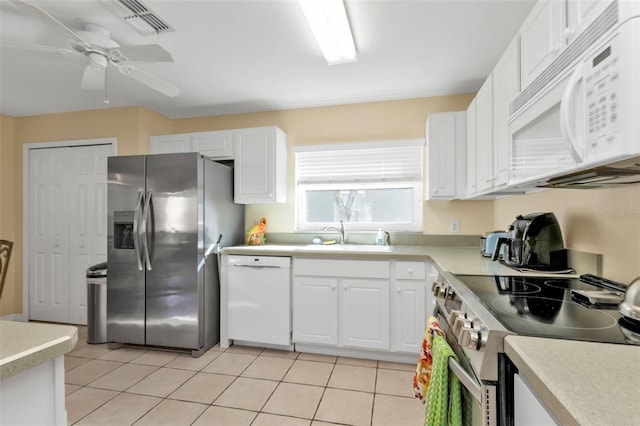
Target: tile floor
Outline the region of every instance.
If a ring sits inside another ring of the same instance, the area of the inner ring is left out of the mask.
[[[86,340],[86,327],[79,327],[79,340],[76,348],[65,356],[66,405],[69,425],[195,425],[244,425],[265,426],[330,425],[415,426],[423,424],[423,405],[412,397],[411,383],[415,365],[403,364],[236,346],[225,350],[216,346],[198,358],[179,353],[133,348],[111,350],[105,345],[87,345]]]

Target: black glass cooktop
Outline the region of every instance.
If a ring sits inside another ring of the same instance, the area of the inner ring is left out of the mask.
[[[456,277],[467,286],[482,303],[506,328],[520,335],[627,344],[640,344],[640,334],[638,330],[633,331],[619,324],[620,318],[616,296],[621,297],[623,292],[619,292],[615,287],[603,287],[585,282],[576,278],[554,277],[486,276],[461,275]]]

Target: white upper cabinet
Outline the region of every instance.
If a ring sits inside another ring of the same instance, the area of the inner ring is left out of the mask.
[[[565,27],[565,2],[557,0],[540,0],[535,5],[521,27],[519,34],[521,42],[521,77],[522,89],[528,86],[556,57],[564,46],[563,39]]]
[[[518,94],[520,89],[519,56],[519,45],[517,37],[512,41],[495,67],[492,74],[493,96],[493,187],[499,187],[508,184],[509,160],[509,139],[508,126],[509,104]]]
[[[175,134],[171,135],[151,136],[150,139],[149,153],[152,154],[178,153],[193,152],[190,134]]]
[[[567,14],[566,20],[567,24],[565,31],[565,39],[567,44],[570,44],[575,38],[603,12],[606,7],[615,0],[567,0],[566,10]]]
[[[224,131],[217,131],[197,133],[193,134],[192,137],[193,150],[208,157],[219,159],[234,159],[234,153],[233,130],[226,130]]]
[[[467,164],[466,195],[467,197],[471,196],[477,192],[476,157],[476,100],[475,97],[467,109]]]
[[[429,115],[426,124],[427,145],[426,150],[427,181],[425,187],[426,199],[449,199],[463,198],[466,191],[466,112],[457,112],[437,113]]]
[[[286,203],[287,193],[287,135],[281,130],[275,126],[263,127],[235,130],[234,134],[235,154],[235,162],[234,175],[235,191],[234,202],[242,204],[279,203]]]
[[[493,97],[492,78],[490,75],[477,94],[476,99],[476,183],[478,193],[492,188],[493,184]]]
[[[208,157],[216,159],[233,159],[233,130],[226,130],[224,131],[216,131],[180,134],[153,136],[150,139],[150,154],[197,152]]]
[[[242,204],[286,203],[287,191],[287,134],[275,126],[262,127],[156,136],[151,136],[149,150],[150,154],[197,152],[203,155],[216,160],[234,160],[234,202]]]

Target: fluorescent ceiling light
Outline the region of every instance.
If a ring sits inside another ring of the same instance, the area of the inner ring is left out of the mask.
[[[356,51],[344,5],[343,0],[298,0],[307,20],[318,43],[329,65],[333,65],[356,61]]]

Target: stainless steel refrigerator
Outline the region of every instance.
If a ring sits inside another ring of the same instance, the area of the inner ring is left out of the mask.
[[[196,153],[181,153],[133,156],[108,157],[108,254],[107,277],[107,340],[111,343],[146,345],[189,349],[195,357],[219,341],[219,285],[217,251],[222,246],[243,244],[244,206],[233,204],[233,168],[202,157]]]

